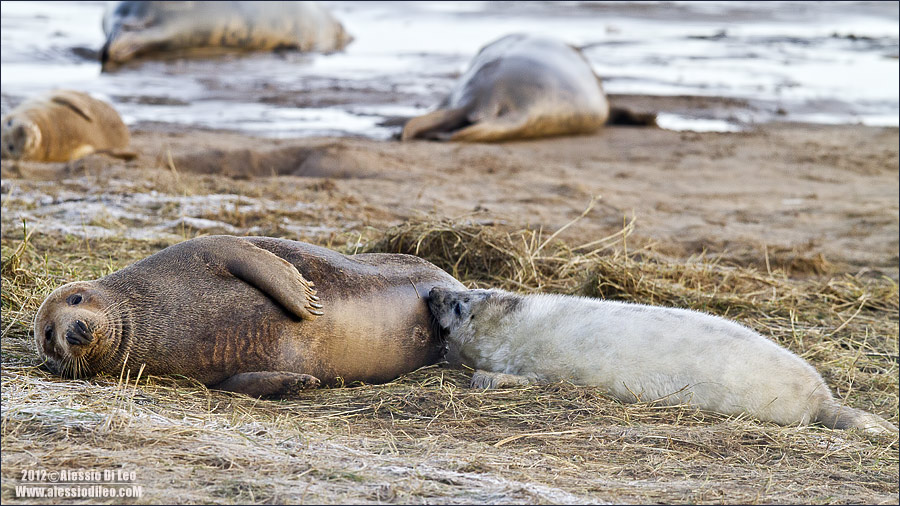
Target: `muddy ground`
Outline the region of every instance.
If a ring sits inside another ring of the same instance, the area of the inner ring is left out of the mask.
[[[611,127],[595,135],[487,145],[440,144],[426,141],[407,143],[346,138],[279,140],[254,138],[227,132],[175,129],[170,125],[145,125],[134,133],[133,144],[141,156],[127,163],[99,155],[66,164],[3,163],[4,228],[31,216],[37,228],[43,219],[80,228],[70,220],[78,211],[74,204],[67,218],[42,217],[40,211],[23,210],[37,193],[59,199],[64,188],[75,192],[62,200],[71,204],[82,198],[113,207],[107,200],[150,189],[173,195],[219,193],[277,202],[280,208],[303,206],[281,224],[255,229],[252,216],[217,217],[214,200],[202,213],[175,206],[167,216],[136,206],[131,210],[137,224],[155,224],[154,220],[199,217],[223,221],[231,232],[275,234],[300,239],[392,225],[418,217],[464,217],[479,222],[555,230],[581,214],[594,196],[601,198],[588,216],[561,237],[576,239],[608,235],[634,219],[635,240],[655,242],[660,252],[682,257],[699,254],[724,256],[742,264],[771,265],[820,268],[826,263],[838,272],[865,271],[898,279],[898,128],[788,124],[772,124],[737,133],[698,133],[636,127]],[[723,108],[722,99],[660,98],[642,106]]]

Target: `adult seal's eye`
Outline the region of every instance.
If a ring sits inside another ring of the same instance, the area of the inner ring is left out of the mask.
[[[53,329],[52,325],[48,325],[45,329],[44,335],[46,340],[48,341],[52,340],[53,336]]]
[[[82,302],[83,298],[80,294],[72,294],[74,295],[70,295],[67,299],[67,303],[71,305],[76,305]]]
[[[454,306],[454,311],[457,317],[461,316],[461,304],[458,302],[456,302]]]

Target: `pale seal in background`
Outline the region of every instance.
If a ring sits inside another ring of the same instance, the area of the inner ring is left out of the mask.
[[[100,57],[104,71],[113,69],[120,64],[141,57],[203,56],[241,51],[260,51],[280,49],[293,49],[301,51],[333,52],[343,49],[352,39],[337,20],[323,7],[315,2],[289,1],[125,1],[112,4],[104,15],[103,27],[106,38]]]
[[[96,151],[108,151],[112,154],[128,158],[135,155],[123,151],[129,146],[130,138],[128,129],[115,109],[108,104],[81,92],[69,90],[58,90],[27,100],[4,116],[0,128],[1,152],[3,158],[48,162],[62,162],[80,158]]]
[[[119,374],[126,360],[132,378],[144,364],[144,374],[176,374],[194,378],[211,387],[254,395],[281,395],[312,386],[357,381],[379,384],[439,360],[445,344],[432,319],[424,297],[434,286],[459,290],[464,287],[441,269],[417,257],[398,254],[364,254],[349,256],[302,242],[260,237],[209,236],[181,242],[101,279],[70,283],[55,290],[44,302],[35,317],[34,332],[37,348],[53,368],[65,376],[80,377],[102,372]]]
[[[818,422],[833,428],[857,428],[872,432],[897,432],[897,428],[879,416],[839,404],[817,371],[801,358],[750,329],[730,320],[690,310],[658,307],[561,295],[540,294],[523,296],[499,290],[453,290],[437,287],[429,293],[429,305],[440,326],[447,331],[448,360],[478,369],[472,380],[473,386],[492,388],[508,385],[567,380],[578,384],[600,386],[613,396],[625,402],[646,401],[672,405],[681,404],[730,415],[748,414],[758,419],[788,425]]]
[[[591,133],[601,128],[609,118],[610,109],[605,92],[590,65],[578,49],[557,40],[519,34],[505,36],[482,48],[450,93],[433,112],[411,119],[404,127],[401,138],[405,140],[419,138],[457,141],[486,142],[560,135]]]

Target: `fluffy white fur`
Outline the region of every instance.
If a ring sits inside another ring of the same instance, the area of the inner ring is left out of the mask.
[[[473,386],[494,387],[531,381],[548,382],[563,380],[602,387],[611,395],[625,402],[652,401],[668,404],[686,404],[706,410],[735,415],[745,413],[759,419],[787,425],[818,421],[830,427],[843,428],[855,427],[877,432],[898,430],[877,415],[839,405],[816,370],[798,356],[748,328],[729,320],[700,312],[570,296],[544,294],[523,296],[497,290],[474,290],[453,292],[437,289],[430,294],[429,304],[440,325],[448,331],[448,361],[462,363],[480,370],[473,379]]]

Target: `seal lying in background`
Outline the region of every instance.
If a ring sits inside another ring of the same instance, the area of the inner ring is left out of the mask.
[[[591,133],[601,128],[609,118],[610,108],[599,79],[579,50],[560,41],[519,34],[506,36],[483,47],[447,97],[438,106],[436,111],[412,119],[404,126],[401,140],[421,138],[427,139],[476,142],[488,142],[558,135]]]
[[[672,405],[681,404],[730,415],[748,414],[759,419],[785,425],[819,422],[831,428],[857,428],[872,432],[898,431],[893,425],[876,415],[842,405],[835,400],[818,372],[804,360],[748,328],[734,322],[700,312],[560,295],[519,295],[499,290],[456,290],[437,287],[429,293],[429,306],[441,327],[447,331],[448,359],[451,363],[462,363],[478,369],[471,382],[474,387],[496,388],[510,385],[567,380],[575,383],[603,387],[611,395],[625,402],[646,401]]]
[[[25,101],[2,118],[0,129],[0,152],[3,158],[48,162],[62,162],[80,158],[97,151],[107,151],[111,154],[126,158],[133,157],[134,153],[125,151],[130,141],[129,131],[119,115],[112,106],[81,92],[69,90],[57,90]]]
[[[434,326],[424,298],[431,288],[463,289],[462,285],[441,269],[417,257],[398,254],[364,254],[349,256],[301,242],[261,237],[210,236],[181,242],[100,279],[63,285],[46,298],[35,317],[34,332],[38,351],[64,376],[80,377],[102,372],[119,374],[126,360],[133,377],[145,363],[144,374],[176,374],[192,377],[211,387],[254,395],[283,395],[324,382],[332,384],[355,381],[382,383],[440,359],[444,343]]]
[[[139,57],[172,53],[177,56],[203,56],[238,51],[261,51],[279,49],[328,52],[341,50],[352,40],[343,27],[325,8],[315,2],[285,1],[281,2],[267,1],[124,1],[110,7],[104,15],[103,24],[106,41],[101,51],[102,70],[112,70],[117,65]]]

